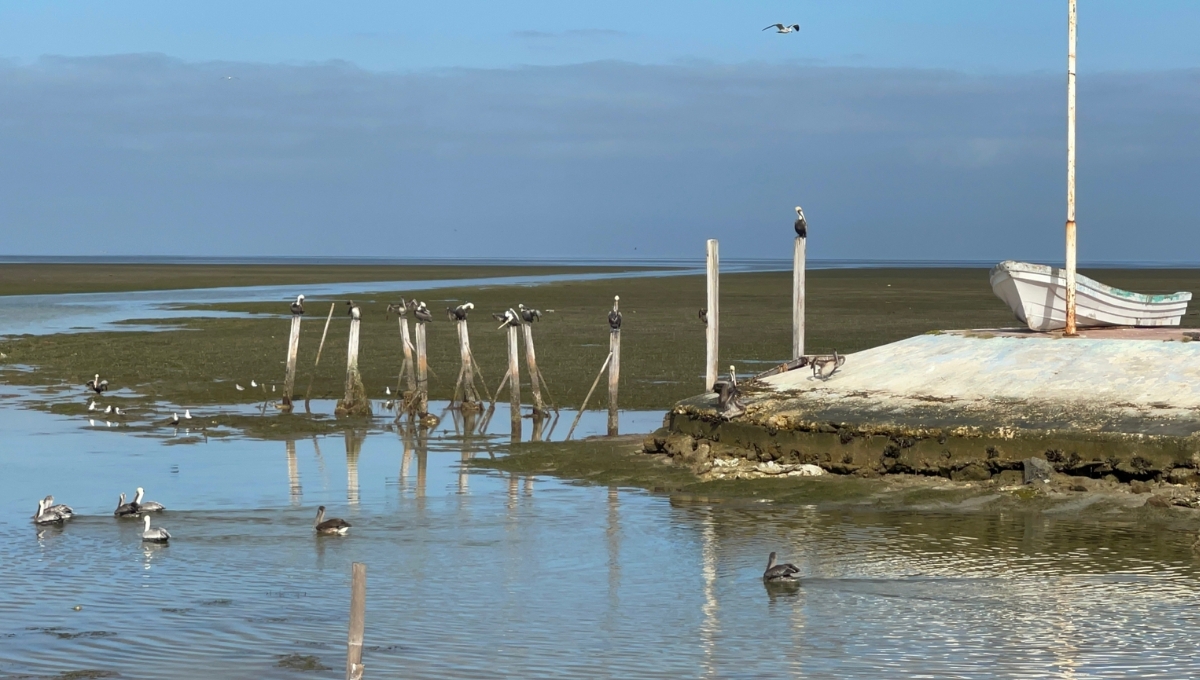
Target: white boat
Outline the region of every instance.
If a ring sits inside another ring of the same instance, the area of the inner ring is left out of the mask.
[[[1139,294],[1105,285],[1082,275],[1076,275],[1076,322],[1078,327],[1099,326],[1178,326],[1192,296],[1190,292],[1156,295]],[[1066,314],[1066,291],[1065,270],[1048,266],[1005,260],[991,270],[990,281],[994,293],[1010,307],[1018,319],[1036,332],[1064,329]]]

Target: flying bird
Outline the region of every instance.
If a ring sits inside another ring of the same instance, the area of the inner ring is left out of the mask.
[[[782,34],[797,32],[800,30],[799,24],[795,24],[787,26],[781,23],[775,23],[761,30],[765,31],[775,27],[777,33]]]
[[[622,322],[622,316],[618,310],[619,296],[614,296],[614,303],[612,311],[608,314],[608,321],[611,329],[615,331],[620,330]]]
[[[797,214],[797,218],[794,224],[795,230],[798,237],[803,238],[807,238],[807,223],[802,208],[796,205],[795,210]]]
[[[97,394],[101,393],[108,390],[108,380],[100,380],[99,374],[95,374],[94,378],[86,383],[86,386]]]
[[[291,304],[291,312],[295,315],[303,315],[304,311],[303,302],[306,297],[302,294],[297,296],[297,298],[295,302]]]

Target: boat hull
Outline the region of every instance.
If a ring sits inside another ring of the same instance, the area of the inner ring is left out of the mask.
[[[1076,275],[1076,324],[1080,327],[1111,326],[1178,326],[1192,296],[1189,291],[1163,295],[1145,295],[1111,287],[1084,276]],[[1065,327],[1066,311],[1066,293],[1065,270],[1042,265],[1011,261],[998,263],[991,271],[991,284],[994,293],[1010,307],[1018,319],[1035,331],[1059,330]]]

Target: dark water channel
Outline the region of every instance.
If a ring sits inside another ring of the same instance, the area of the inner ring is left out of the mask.
[[[748,502],[686,503],[632,489],[587,487],[553,479],[466,471],[464,457],[505,454],[508,428],[470,437],[455,433],[450,420],[426,438],[378,430],[288,442],[229,438],[178,446],[179,439],[89,428],[85,420],[20,409],[11,396],[0,402],[0,677],[47,676],[92,669],[131,678],[337,678],[343,675],[351,562],[368,564],[366,676],[422,678],[544,677],[601,678],[1191,677],[1197,667],[1197,566],[1185,541],[1122,518],[1053,518],[1035,515],[819,512],[811,507]],[[169,509],[155,520],[176,536],[168,547],[142,545],[138,525],[111,517],[117,494],[140,486]],[[767,591],[759,577],[771,549],[797,564],[807,580],[795,591]],[[64,527],[39,530],[29,521],[36,499],[50,492],[82,515]],[[317,504],[355,525],[346,537],[315,537],[310,524]],[[656,427],[660,413],[629,413],[621,424],[628,431]],[[585,436],[604,427],[602,413],[581,424]]]

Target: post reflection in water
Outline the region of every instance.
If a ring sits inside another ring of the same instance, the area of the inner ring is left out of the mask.
[[[700,634],[703,658],[702,664],[704,677],[716,677],[719,673],[715,657],[717,636],[719,632],[718,607],[716,596],[717,560],[717,540],[712,508],[705,511],[701,532],[702,544],[702,570],[704,603],[702,607],[702,620]]]
[[[292,439],[285,441],[289,483],[289,498],[291,505],[296,506],[301,504],[302,491],[296,452],[296,442]]]
[[[423,509],[426,495],[427,466],[428,462],[428,428],[418,427],[416,435],[417,480],[416,496],[418,500],[418,509]]]
[[[408,487],[408,480],[413,454],[413,446],[412,431],[405,429],[399,429],[398,433],[401,439],[403,448],[399,477],[400,487],[402,491],[407,491]]]
[[[347,500],[349,505],[357,506],[360,502],[358,464],[363,442],[365,438],[365,432],[349,429],[345,433],[345,439],[347,470]]]
[[[542,413],[538,412],[535,412],[532,421],[533,423],[531,437],[531,441],[536,442],[541,442],[543,439],[543,432],[546,420]]]
[[[608,614],[610,629],[620,618],[620,603],[619,590],[621,574],[620,550],[621,544],[620,509],[619,491],[617,487],[609,486],[607,497],[607,513],[606,532],[608,559],[608,597],[609,601]]]
[[[506,506],[508,510],[512,511],[517,507],[519,484],[519,477],[514,473],[510,473],[508,480],[507,491],[507,501]]]

